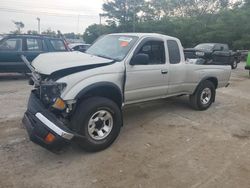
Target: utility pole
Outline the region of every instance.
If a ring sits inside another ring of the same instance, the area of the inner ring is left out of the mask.
[[[135,32],[135,16],[136,18],[135,11],[135,0],[133,2],[133,32]]]
[[[102,14],[99,14],[99,23],[101,26],[102,22]]]
[[[102,22],[102,17],[105,17],[105,14],[101,14],[100,12],[99,17],[99,23],[101,26]]]
[[[38,25],[38,34],[40,34],[40,19],[41,18],[37,17]]]
[[[134,10],[133,17],[133,32],[135,32],[135,12]]]
[[[80,18],[80,14],[78,14],[77,21],[77,35],[79,32],[79,24]]]

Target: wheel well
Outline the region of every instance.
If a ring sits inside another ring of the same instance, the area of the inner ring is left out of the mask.
[[[200,84],[205,81],[207,80],[213,83],[215,87],[216,90],[218,86],[218,82],[217,78],[213,77],[209,77],[207,78],[202,79],[198,85],[197,86],[193,93],[194,94],[197,90]]]
[[[96,85],[98,86],[91,87],[80,94],[77,98],[81,100],[84,99],[95,96],[104,97],[109,99],[113,101],[120,107],[122,106],[123,98],[121,92],[119,88],[112,85]]]
[[[210,81],[214,84],[216,90],[218,86],[218,82],[217,78],[211,77],[206,79],[205,80],[209,80]],[[203,81],[204,81],[204,80],[203,80]]]

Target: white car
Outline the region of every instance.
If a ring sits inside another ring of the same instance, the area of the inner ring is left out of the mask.
[[[27,61],[23,58],[32,71],[32,77],[31,84],[35,84],[30,96],[27,111],[24,116],[23,121],[26,126],[30,136],[31,140],[49,149],[61,147],[66,142],[77,142],[84,150],[91,151],[98,151],[106,148],[112,144],[117,137],[123,124],[122,109],[125,105],[135,103],[174,96],[189,95],[191,106],[197,110],[207,110],[215,100],[216,89],[228,86],[231,73],[231,67],[218,65],[201,65],[185,61],[182,45],[179,39],[164,35],[148,33],[122,33],[118,34],[109,34],[100,38],[84,53],[76,52],[54,53],[40,55],[29,65]]]
[[[68,44],[68,46],[71,50],[76,51],[85,52],[90,46],[90,44],[80,43],[70,43],[72,44]]]

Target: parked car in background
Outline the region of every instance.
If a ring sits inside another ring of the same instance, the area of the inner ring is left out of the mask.
[[[207,59],[206,64],[221,65],[229,65],[233,68],[231,69],[236,69],[238,64],[241,60],[241,56],[239,52],[234,52],[231,50],[229,50],[229,46],[227,44],[213,43],[202,43],[200,44],[199,44],[193,48],[188,48],[184,50],[186,58],[196,58],[197,52],[200,53],[199,55],[203,54],[206,58]]]
[[[52,37],[41,35],[26,35],[22,34],[20,35],[16,35],[12,34],[14,35],[8,35],[4,37],[4,38],[0,40],[0,72],[12,72],[25,73],[30,72],[30,71],[21,58],[21,55],[25,55],[29,61],[33,61],[38,55],[42,53],[53,52],[62,52],[69,51],[69,49],[63,39]]]
[[[85,52],[90,46],[90,44],[78,43],[72,43],[68,45],[71,50],[76,51]]]

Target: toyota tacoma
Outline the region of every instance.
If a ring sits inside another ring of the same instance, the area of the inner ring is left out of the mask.
[[[31,92],[28,104],[28,108],[24,116],[23,120],[32,141],[50,150],[56,149],[61,147],[66,143],[74,142],[79,144],[84,150],[92,152],[103,150],[112,144],[117,137],[123,124],[122,110],[125,105],[174,96],[188,95],[190,99],[190,103],[193,108],[197,110],[207,110],[215,100],[216,89],[228,86],[231,73],[231,67],[227,66],[213,65],[209,66],[198,64],[193,61],[186,61],[184,56],[182,44],[179,39],[164,35],[148,33],[122,33],[120,34],[111,34],[100,37],[85,53],[77,52],[66,52],[41,54],[31,63],[22,55],[23,60],[31,70],[32,76],[29,82],[35,87]]]

